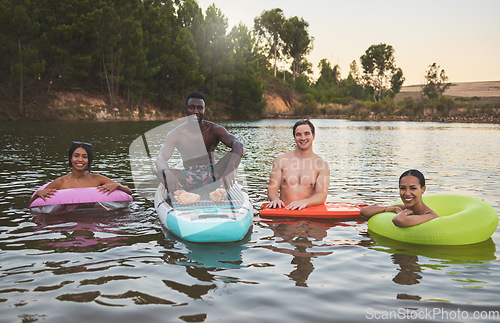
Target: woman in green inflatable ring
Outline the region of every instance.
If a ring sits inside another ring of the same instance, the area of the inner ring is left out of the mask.
[[[411,169],[404,172],[399,179],[399,191],[401,199],[404,204],[390,205],[385,207],[374,204],[363,208],[360,210],[361,216],[370,217],[377,214],[385,212],[392,212],[396,213],[395,217],[392,220],[395,225],[401,227],[410,227],[438,218],[438,215],[422,201],[422,196],[426,189],[424,175],[419,171],[415,169]]]

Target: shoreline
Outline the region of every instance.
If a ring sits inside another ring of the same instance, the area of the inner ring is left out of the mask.
[[[449,117],[420,117],[398,116],[380,116],[374,115],[367,117],[343,115],[281,115],[279,116],[273,115],[248,118],[244,120],[269,120],[292,119],[326,119],[339,120],[362,121],[387,122],[428,122],[451,123],[464,123],[487,124],[500,124],[500,116],[468,117],[457,116]],[[128,117],[99,119],[89,118],[36,118],[0,119],[0,122],[35,122],[43,121],[47,122],[58,121],[81,122],[138,122],[143,121],[162,122],[172,121],[184,116],[182,115],[175,116],[148,118],[132,118]],[[207,116],[206,120],[219,121],[242,120],[241,118],[213,116]]]
[[[445,111],[440,111],[436,105],[431,104],[426,106],[421,104],[422,94],[420,85],[411,85],[402,88],[401,92],[395,96],[394,101],[389,108],[381,107],[379,103],[365,102],[350,104],[318,104],[313,110],[305,111],[301,108],[301,104],[294,98],[289,102],[276,93],[264,93],[264,99],[266,106],[262,114],[246,118],[246,120],[271,119],[299,119],[303,118],[336,119],[363,121],[403,121],[457,123],[481,123],[500,124],[500,81],[452,83],[452,87],[444,93],[447,100],[452,103],[452,108],[444,107]],[[0,121],[96,121],[100,122],[115,121],[171,121],[184,116],[184,110],[180,108],[175,110],[164,110],[148,101],[129,107],[123,99],[117,99],[113,107],[109,103],[108,97],[102,93],[78,89],[54,91],[46,102],[34,102],[25,106],[23,114],[19,115],[14,102],[3,102],[0,111]],[[238,120],[244,117],[227,116],[222,113],[223,109],[217,109],[217,103],[213,103],[214,109],[209,109],[206,114],[206,120]],[[402,111],[398,106],[401,101],[409,102],[410,106],[409,111]],[[407,115],[413,112],[419,116]],[[414,111],[417,106],[420,111]]]
[[[261,119],[301,119],[305,118],[316,119],[329,119],[340,120],[363,121],[378,121],[383,122],[387,121],[418,122],[430,122],[453,123],[467,123],[490,124],[500,124],[500,117],[488,117],[482,118],[476,117],[472,118],[458,117],[439,117],[435,118],[429,117],[423,117],[417,118],[406,116],[376,116],[364,117],[341,115],[322,115],[320,116],[313,116],[309,117],[299,116],[282,116],[278,118],[274,117],[264,117]]]

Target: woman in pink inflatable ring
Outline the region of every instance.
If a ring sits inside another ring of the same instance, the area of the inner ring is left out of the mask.
[[[29,204],[39,197],[46,201],[47,198],[51,198],[57,190],[64,189],[90,187],[97,187],[99,191],[104,194],[108,194],[118,189],[130,195],[132,194],[132,191],[126,186],[114,181],[107,177],[102,175],[90,173],[90,170],[93,159],[92,145],[88,143],[74,141],[70,147],[68,153],[68,157],[69,167],[71,167],[71,172],[54,180],[44,188],[36,191],[30,199]]]

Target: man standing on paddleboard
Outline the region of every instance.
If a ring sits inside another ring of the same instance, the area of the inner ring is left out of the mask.
[[[185,111],[187,115],[185,122],[181,124],[167,134],[165,141],[159,152],[156,163],[156,167],[160,177],[169,193],[173,193],[176,199],[182,204],[189,204],[199,202],[199,195],[189,192],[192,189],[204,186],[219,181],[221,185],[210,194],[210,198],[216,202],[221,201],[225,198],[225,190],[234,178],[234,174],[239,164],[244,152],[243,144],[223,127],[204,119],[206,108],[205,96],[199,92],[190,92],[187,97],[185,105]],[[180,153],[183,163],[183,169],[170,168],[168,162],[175,149]],[[215,164],[214,153],[220,141],[232,149]]]
[[[329,185],[330,170],[327,162],[313,152],[313,142],[315,138],[315,128],[310,120],[300,120],[293,126],[293,134],[296,145],[295,150],[279,155],[274,161],[270,176],[267,194],[270,201],[269,208],[279,208],[284,207],[291,210],[299,210],[309,206],[320,205],[326,201]]]

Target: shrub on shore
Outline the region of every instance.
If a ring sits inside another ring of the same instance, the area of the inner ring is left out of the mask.
[[[298,101],[301,103],[299,107],[294,107],[294,112],[297,117],[314,117],[347,118],[363,120],[419,120],[434,121],[491,122],[496,123],[500,122],[500,103],[485,103],[481,104],[471,101],[458,101],[450,97],[443,96],[432,100],[420,99],[415,99],[411,97],[407,97],[397,102],[391,98],[386,98],[379,102],[352,100],[346,104],[334,103],[322,104],[318,104],[311,95],[305,95]]]

